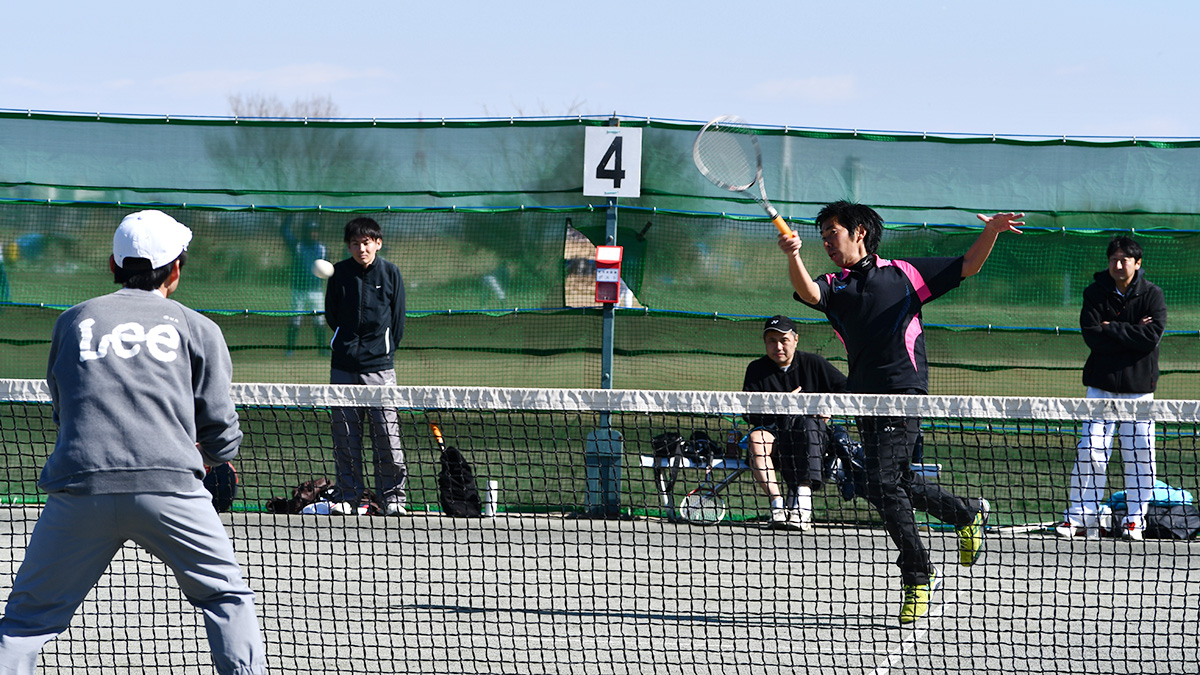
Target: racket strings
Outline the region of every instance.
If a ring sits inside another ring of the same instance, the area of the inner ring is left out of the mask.
[[[697,138],[694,151],[696,162],[702,173],[716,184],[726,189],[742,191],[751,187],[756,180],[758,169],[757,156],[752,135],[727,127],[711,127]]]

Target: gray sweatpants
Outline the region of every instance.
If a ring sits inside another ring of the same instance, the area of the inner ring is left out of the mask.
[[[266,672],[266,660],[255,611],[254,594],[244,582],[230,542],[207,490],[200,488],[192,493],[178,494],[50,495],[32,534],[0,623],[0,675],[33,675],[41,646],[68,628],[72,616],[126,541],[133,541],[168,565],[188,601],[203,612],[210,650],[218,674],[258,675]]]
[[[376,498],[382,503],[396,503],[402,505],[406,503],[407,469],[400,437],[398,414],[394,408],[359,408],[335,407],[331,413],[336,479],[340,500],[357,502],[366,489],[363,477],[363,415],[369,418],[375,474]],[[331,384],[384,385],[396,385],[395,370],[389,370],[373,373],[351,373],[331,368]]]

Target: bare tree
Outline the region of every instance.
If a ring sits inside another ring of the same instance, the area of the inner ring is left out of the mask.
[[[361,132],[334,124],[309,125],[310,120],[335,120],[339,114],[338,105],[328,96],[315,96],[285,104],[275,94],[231,94],[227,100],[235,116],[246,123],[227,128],[207,140],[207,150],[216,163],[224,168],[235,184],[244,189],[275,193],[274,200],[281,204],[294,203],[305,205],[321,203],[314,195],[379,189],[379,151],[363,140]],[[306,120],[303,125],[293,122],[301,119]]]
[[[537,116],[548,117],[572,117],[581,114],[586,104],[586,100],[576,98],[571,103],[567,104],[564,111],[560,113],[552,112],[548,106],[540,99],[537,103],[537,112],[528,111],[525,106],[514,101],[509,101],[517,117]],[[492,111],[487,104],[483,104],[484,115],[488,117],[504,117],[497,112]]]
[[[329,95],[321,96],[315,95],[308,99],[297,99],[289,105],[282,102],[276,95],[259,93],[247,94],[238,93],[228,96],[228,102],[233,115],[240,118],[289,118],[330,119],[338,117],[340,113],[338,106]]]

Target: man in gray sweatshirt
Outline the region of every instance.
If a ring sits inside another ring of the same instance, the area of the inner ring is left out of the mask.
[[[221,331],[212,321],[168,298],[178,286],[192,231],[161,211],[143,211],[125,216],[115,234],[110,267],[121,290],[77,304],[60,315],[53,330],[47,375],[59,437],[41,473],[39,485],[49,496],[32,534],[0,623],[0,674],[33,674],[41,647],[68,627],[74,613],[126,541],[133,541],[167,564],[188,600],[202,612],[217,673],[264,674],[265,658],[252,593],[243,579],[228,536],[203,484],[204,466],[221,464],[236,456],[242,436],[229,391],[233,368]]]

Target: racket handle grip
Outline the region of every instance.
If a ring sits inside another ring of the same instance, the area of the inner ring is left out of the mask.
[[[773,219],[772,222],[779,231],[782,234],[786,236],[795,236],[795,232],[791,229],[780,215],[776,214]]]

